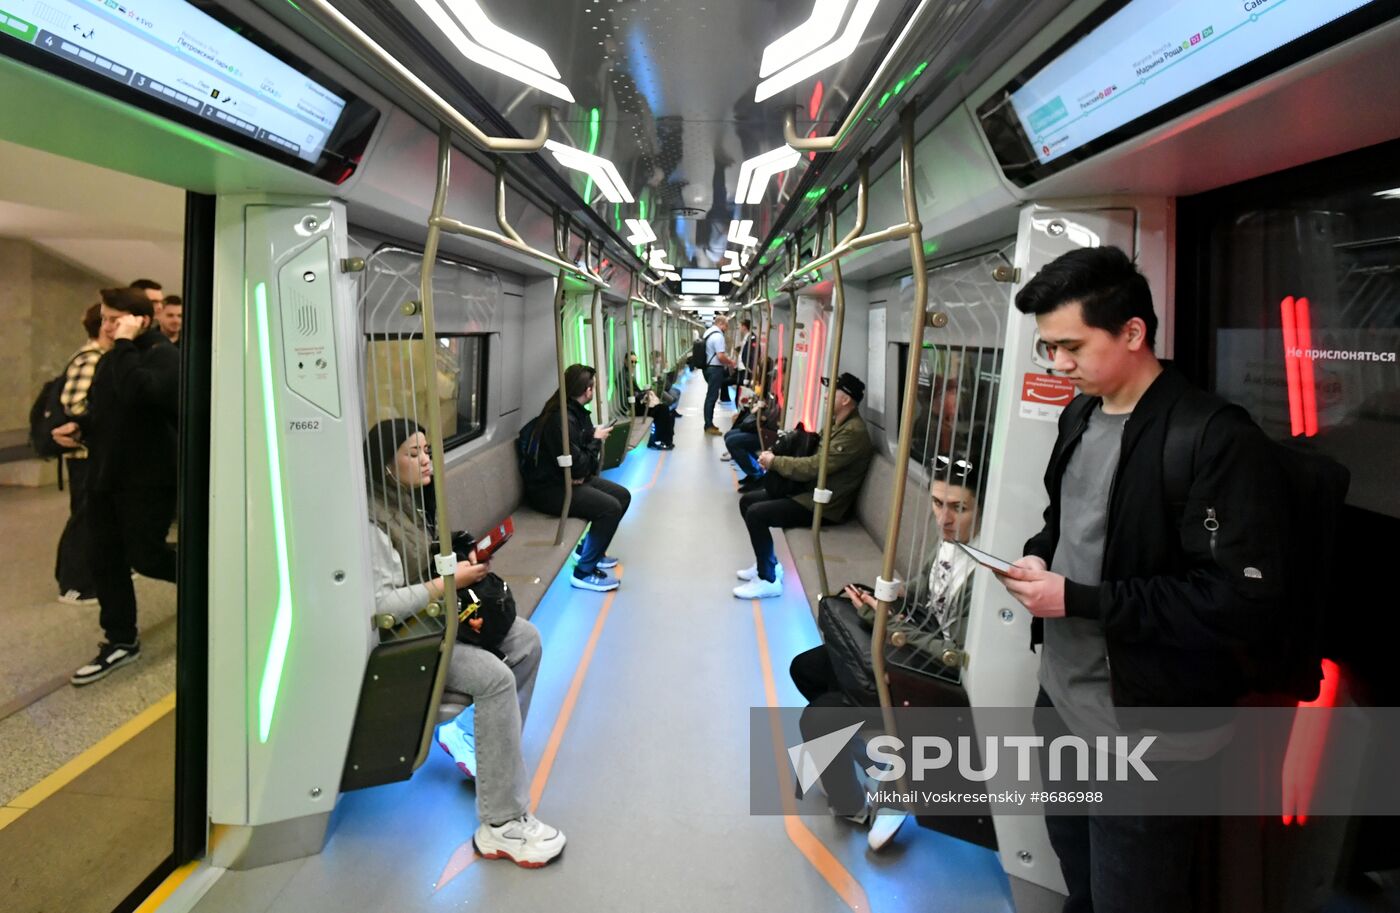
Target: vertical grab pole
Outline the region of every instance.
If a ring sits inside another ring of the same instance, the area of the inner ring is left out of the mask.
[[[425,762],[432,739],[459,622],[454,575],[446,570],[454,564],[445,482],[441,408],[435,386],[430,386],[427,401],[428,436],[433,476],[440,484],[435,485],[435,511],[438,531],[439,553],[435,563],[443,588],[440,610],[443,614],[445,628],[430,700],[414,766],[414,770]],[[444,125],[439,128],[437,183],[430,216],[420,275],[419,292],[422,309],[423,327],[421,343],[426,368],[436,377],[435,317],[432,284],[433,271],[441,233],[440,220],[443,216],[450,177],[451,131]]]
[[[796,288],[789,287],[787,291],[789,299],[791,320],[791,330],[783,365],[782,411],[784,415],[780,419],[780,424],[783,422],[790,403],[789,397],[793,371],[792,361],[795,353],[795,342],[799,325],[797,320],[798,304]],[[790,243],[787,247],[792,267],[795,268],[799,262],[797,249]]]
[[[762,394],[758,399],[758,413],[757,434],[759,438],[760,451],[768,449],[763,441],[764,414],[771,395],[769,369],[769,353],[771,346],[771,339],[773,304],[767,290],[767,278],[765,275],[763,290],[764,324],[764,342],[760,357],[761,362]]]
[[[814,502],[812,532],[814,553],[818,569],[820,586],[819,599],[830,594],[821,539],[821,527],[825,506],[833,495],[827,488],[828,466],[835,406],[836,382],[839,372],[843,341],[846,304],[840,257],[832,261],[834,306],[829,388],[824,413],[816,487],[814,491]],[[867,196],[868,174],[867,160],[862,158],[859,169],[855,225],[846,240],[858,237],[864,230],[867,212]],[[838,245],[837,222],[839,217],[833,202],[828,209],[830,224],[830,240],[834,250]]]
[[[895,728],[885,671],[884,648],[889,609],[896,592],[895,575],[897,542],[911,450],[921,348],[925,324],[927,291],[926,261],[914,182],[914,131],[915,107],[911,104],[901,110],[901,143],[900,174],[906,220],[911,229],[908,236],[914,283],[914,301],[910,340],[911,349],[907,364],[893,487],[884,549],[882,573],[876,584],[877,605],[872,636],[872,653],[873,669],[886,732],[894,736]]]
[[[603,345],[603,312],[602,307],[603,301],[602,288],[594,284],[590,313],[595,378],[605,372],[597,370],[599,365],[607,368]],[[611,395],[616,379],[612,377],[606,377],[606,397],[601,389],[597,391],[594,402],[598,403],[598,420],[600,424],[606,423],[610,418]],[[602,253],[602,241],[598,242],[595,255],[593,243],[590,237],[585,243],[585,264],[591,273],[599,274],[601,269]]]
[[[629,279],[629,293],[626,305],[626,328],[625,335],[627,342],[627,352],[637,354],[639,368],[642,364],[641,353],[634,353],[635,323],[635,310],[633,301],[637,294],[637,274],[632,272]],[[631,416],[634,421],[638,417],[637,402],[638,384],[636,370],[629,368],[626,389],[631,392]]]
[[[564,473],[564,496],[555,537],[553,544],[557,546],[561,544],[572,501],[573,479],[571,445],[569,432],[568,399],[565,387],[565,361],[563,331],[564,313],[566,301],[565,280],[566,274],[561,270],[558,276],[555,299],[555,319],[554,323],[558,377],[558,407],[561,430],[561,454],[557,460]],[[554,223],[556,252],[559,260],[567,260],[569,234],[568,215],[556,212]]]

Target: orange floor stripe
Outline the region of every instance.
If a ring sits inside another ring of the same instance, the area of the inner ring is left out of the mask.
[[[777,712],[778,702],[766,633],[759,600],[753,599],[752,604],[757,644],[763,676],[766,702],[771,709],[770,721],[775,759],[779,774],[779,786],[783,797],[785,830],[789,839],[852,911],[867,911],[871,910],[868,898],[862,886],[820,840],[810,830],[796,813],[790,769],[783,743],[780,720]]]
[[[530,790],[529,810],[532,814],[536,810],[547,784],[557,754],[585,679],[599,639],[618,590],[613,590],[607,594],[557,717],[543,753],[536,767]],[[479,859],[469,840],[454,851],[434,886],[434,890],[439,890],[473,865]],[[625,570],[620,563],[615,570],[615,575],[620,581]]]
[[[655,467],[653,475],[649,482],[636,490],[643,491],[652,488],[658,479],[662,468],[670,451],[663,451]]]

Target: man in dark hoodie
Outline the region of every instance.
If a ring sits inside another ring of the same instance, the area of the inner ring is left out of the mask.
[[[130,571],[172,583],[176,577],[176,554],[165,538],[175,516],[179,366],[179,353],[155,324],[152,303],[142,289],[116,288],[101,291],[101,316],[115,343],[99,362],[89,388],[87,412],[54,432],[89,447],[91,463],[88,483],[92,549],[91,562],[105,640],[93,660],[76,671],[69,680],[75,685],[86,685],[139,658],[137,609]]]

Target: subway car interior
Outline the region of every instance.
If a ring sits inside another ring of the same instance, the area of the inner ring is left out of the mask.
[[[13,911],[611,910],[1022,911],[1160,909],[1145,878],[1139,903],[1077,906],[1042,813],[906,814],[896,807],[830,814],[765,713],[812,702],[799,662],[830,640],[820,606],[866,584],[874,712],[911,707],[1032,708],[1043,680],[1029,612],[958,544],[1015,559],[1045,521],[1048,461],[1078,382],[1015,299],[1046,265],[1076,250],[1119,247],[1145,278],[1157,327],[1146,349],[1191,384],[1240,406],[1268,439],[1340,462],[1351,476],[1337,527],[1316,537],[1343,573],[1310,639],[1326,670],[1315,706],[1400,707],[1393,591],[1381,578],[1400,535],[1400,0],[0,0],[0,253],[5,362],[0,461],[6,643],[0,692],[0,910]],[[1212,818],[1190,889],[1200,911],[1400,911],[1400,824],[1382,808],[1309,815],[1304,783],[1296,813]],[[770,502],[759,474],[814,467]],[[891,603],[943,605],[951,591],[962,615],[892,614]],[[767,526],[747,513],[780,500],[787,512]],[[1316,747],[1306,781],[1327,778],[1328,753]],[[769,779],[784,796],[776,814],[759,807]],[[1275,774],[1298,775],[1292,743]]]

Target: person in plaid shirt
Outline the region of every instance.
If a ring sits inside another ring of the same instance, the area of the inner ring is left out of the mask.
[[[55,571],[59,592],[58,601],[66,604],[89,605],[97,602],[89,558],[89,534],[87,518],[87,497],[88,451],[80,446],[66,455],[66,466],[69,480],[70,514],[58,544]],[[89,341],[71,357],[66,370],[66,379],[59,399],[66,415],[76,417],[86,413],[88,391],[100,357],[112,346],[112,338],[103,326],[99,304],[92,304],[81,319]],[[77,443],[66,435],[60,437],[56,432],[55,439],[62,444]]]

